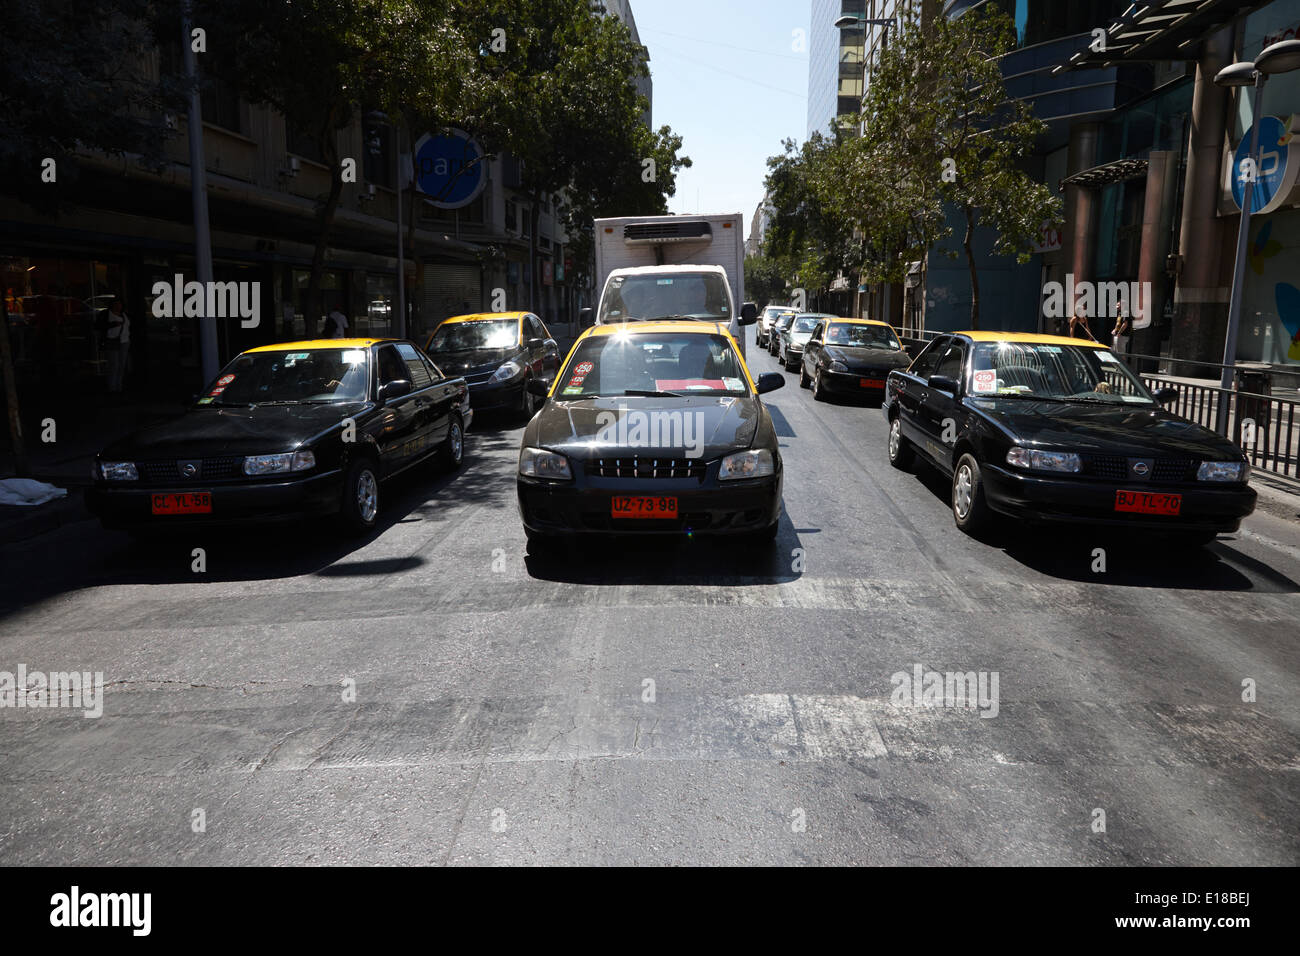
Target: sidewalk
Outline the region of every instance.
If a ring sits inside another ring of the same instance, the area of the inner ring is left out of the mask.
[[[88,519],[82,491],[90,484],[93,458],[105,445],[144,425],[179,415],[186,406],[179,403],[144,402],[130,399],[118,404],[99,398],[59,407],[24,411],[24,435],[33,478],[67,490],[68,495],[36,506],[0,506],[0,542],[24,541],[69,523]],[[5,431],[0,446],[0,477],[14,477],[14,459]],[[56,441],[41,442],[44,419],[53,419]]]

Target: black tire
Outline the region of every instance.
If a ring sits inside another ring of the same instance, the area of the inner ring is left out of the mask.
[[[770,548],[776,540],[779,532],[779,519],[766,528],[755,532],[746,533],[743,538],[747,544],[755,548],[764,549]]]
[[[1175,532],[1169,536],[1169,543],[1188,548],[1201,548],[1209,546],[1217,540],[1218,532],[1202,531]]]
[[[991,512],[985,498],[979,464],[972,454],[967,453],[962,455],[953,474],[952,497],[952,509],[955,522],[958,528],[967,534],[976,535],[986,531],[991,523]]]
[[[353,459],[345,474],[339,517],[345,529],[352,534],[365,534],[372,530],[376,523],[380,503],[379,490],[380,485],[377,464],[373,458],[364,455]]]
[[[528,380],[525,380],[524,386],[521,390],[520,406],[516,411],[516,416],[526,425],[535,416],[537,409],[537,399],[528,390]]]
[[[441,469],[445,471],[455,471],[462,465],[464,457],[464,434],[463,427],[459,414],[452,414],[448,427],[448,433],[437,455],[438,462]]]
[[[813,396],[814,400],[823,402],[827,400],[828,395],[822,385],[821,370],[819,369],[813,379],[812,386]]]
[[[915,452],[908,440],[901,433],[901,422],[896,414],[890,421],[890,435],[887,448],[888,455],[891,465],[897,469],[907,471],[912,468],[915,458]]]
[[[525,533],[528,553],[535,555],[552,554],[561,549],[564,542],[560,536],[534,531],[525,527]]]
[[[806,366],[801,361],[799,372],[799,383],[800,387],[806,389],[811,386],[811,380],[806,372]]]

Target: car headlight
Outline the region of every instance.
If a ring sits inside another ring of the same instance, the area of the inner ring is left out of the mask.
[[[572,476],[568,459],[563,455],[537,448],[526,447],[521,451],[519,463],[519,475],[552,480],[571,480]]]
[[[523,366],[515,361],[507,361],[498,368],[489,379],[489,383],[498,383],[507,381],[518,376],[523,370]]]
[[[1223,462],[1207,461],[1200,464],[1197,474],[1197,480],[1217,482],[1238,482],[1247,480],[1249,467],[1246,462]]]
[[[1078,453],[1029,449],[1013,446],[1008,452],[1006,458],[1007,463],[1017,467],[1045,471],[1077,473],[1082,470],[1082,462]]]
[[[748,479],[772,475],[774,471],[774,461],[772,452],[766,448],[735,453],[722,459],[719,471],[719,480],[727,480]]]
[[[244,459],[243,470],[246,475],[256,476],[279,473],[302,471],[315,467],[314,453],[310,451],[298,451],[271,455],[249,456]]]
[[[138,474],[136,466],[133,462],[101,462],[99,466],[101,477],[106,480],[113,481],[138,480]]]
[[[829,371],[834,372],[846,373],[848,370],[847,366],[842,362],[838,361],[832,361],[828,367]]]

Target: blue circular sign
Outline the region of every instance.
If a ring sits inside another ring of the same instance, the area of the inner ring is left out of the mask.
[[[1252,213],[1269,212],[1273,204],[1281,202],[1294,184],[1296,176],[1295,164],[1291,160],[1291,136],[1282,120],[1273,116],[1262,116],[1259,122],[1259,155],[1252,198]],[[1244,198],[1243,163],[1249,157],[1251,130],[1247,130],[1234,154],[1231,179],[1232,195],[1237,206],[1241,209]]]
[[[415,185],[435,206],[451,209],[465,207],[477,197],[486,184],[487,166],[483,152],[475,140],[460,130],[451,130],[439,135],[427,134],[417,142],[415,152]]]

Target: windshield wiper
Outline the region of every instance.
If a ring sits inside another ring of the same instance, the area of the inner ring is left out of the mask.
[[[652,390],[628,389],[623,392],[624,396],[645,397],[690,397],[690,393],[684,393],[672,391]]]

